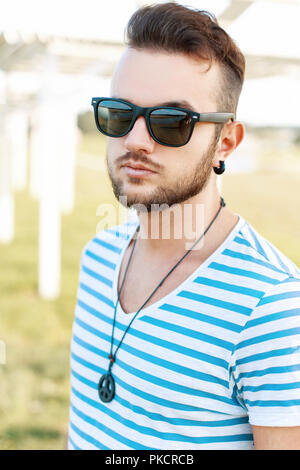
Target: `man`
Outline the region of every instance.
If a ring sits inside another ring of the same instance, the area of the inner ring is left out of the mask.
[[[217,190],[216,173],[224,170],[226,160],[244,138],[244,126],[234,117],[244,75],[244,57],[232,40],[209,13],[190,9],[172,2],[140,8],[130,19],[127,29],[128,45],[114,73],[110,97],[93,98],[96,122],[100,131],[107,135],[107,165],[115,196],[124,204],[137,210],[138,219],[99,232],[84,248],[81,260],[80,280],[71,347],[71,400],[68,449],[300,449],[300,272],[296,265],[256,231],[244,218],[225,206]],[[197,215],[199,207],[203,209],[201,222]]]

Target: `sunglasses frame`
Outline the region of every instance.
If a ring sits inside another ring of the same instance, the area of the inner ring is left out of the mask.
[[[234,113],[217,112],[205,113],[198,113],[188,109],[177,107],[165,106],[143,107],[135,105],[128,101],[122,99],[106,97],[93,97],[91,103],[94,109],[94,115],[97,128],[104,135],[117,138],[127,135],[132,129],[138,117],[144,116],[148,131],[154,140],[161,145],[172,147],[179,147],[187,144],[191,138],[194,128],[196,122],[225,123],[229,120],[234,121],[235,117]],[[188,138],[184,144],[167,144],[160,141],[154,134],[151,128],[150,117],[151,112],[159,109],[166,109],[186,112],[191,117],[190,132]],[[99,125],[98,116],[98,109],[100,102],[106,100],[123,103],[131,107],[133,111],[133,116],[131,124],[126,132],[117,136],[104,132]]]

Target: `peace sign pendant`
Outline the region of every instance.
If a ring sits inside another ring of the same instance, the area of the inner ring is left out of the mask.
[[[110,402],[114,398],[115,392],[115,382],[113,377],[109,371],[107,374],[105,374],[100,378],[98,386],[98,390],[99,398],[104,402]]]

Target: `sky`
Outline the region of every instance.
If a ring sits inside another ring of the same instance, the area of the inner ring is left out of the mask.
[[[35,34],[45,37],[52,35],[79,38],[123,42],[126,22],[137,7],[137,2],[133,0],[80,0],[0,0],[0,31],[5,31],[5,36],[8,41],[14,42],[19,34],[27,41]],[[256,0],[227,30],[245,54],[262,54],[275,57],[296,58],[300,61],[300,2],[291,2],[287,0],[280,2],[260,1]],[[240,119],[246,119],[250,124],[267,125],[295,125],[300,127],[300,115],[294,101],[300,102],[300,75],[298,70],[298,76],[274,76],[270,78],[249,80],[245,83],[238,110]],[[226,8],[231,0],[188,0],[184,2],[176,2],[184,5],[208,10],[217,15]]]
[[[138,2],[134,0],[111,0],[107,1],[91,0],[0,0],[1,13],[0,18],[0,30],[10,31],[13,38],[14,31],[19,30],[26,36],[35,33],[43,35],[56,35],[96,39],[123,41],[124,28],[127,21],[136,8]],[[245,51],[253,53],[260,52],[266,54],[300,57],[299,27],[300,19],[300,2],[292,3],[288,0],[283,0],[282,2],[256,1],[228,28],[228,32],[238,41],[240,47]],[[230,4],[230,0],[188,0],[184,2],[176,2],[185,5],[208,10],[218,15]]]

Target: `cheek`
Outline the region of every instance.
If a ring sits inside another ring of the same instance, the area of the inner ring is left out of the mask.
[[[159,164],[160,164],[163,170],[163,175],[165,180],[171,182],[175,182],[181,179],[190,174],[196,164],[197,157],[197,153],[193,150],[190,149],[188,144],[180,148],[168,149],[168,151],[163,154],[159,160]]]
[[[190,142],[184,146],[177,150],[176,154],[177,153],[174,164],[174,168],[178,173],[179,177],[181,172],[184,174],[192,170],[199,159],[200,152],[199,147]]]
[[[118,156],[118,154],[116,154],[116,151],[121,149],[122,145],[121,144],[122,138],[119,138],[107,137],[107,152],[108,152],[110,156]]]
[[[190,141],[189,144],[195,148],[193,149],[198,149],[198,155],[202,153],[206,150],[208,146],[211,142],[214,137],[215,131],[215,124],[209,123],[199,123],[198,125],[196,124]]]
[[[123,138],[117,138],[107,137],[106,153],[107,155],[108,161],[111,165],[112,164],[116,163],[121,164],[122,157],[126,156],[126,150],[122,144],[122,142]]]

